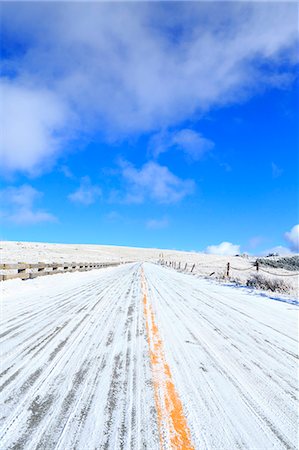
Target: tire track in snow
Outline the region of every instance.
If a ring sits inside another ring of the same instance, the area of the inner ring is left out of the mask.
[[[278,321],[286,307],[269,301],[265,308],[265,300],[240,293],[233,289],[224,289],[224,296],[219,285],[220,297],[210,295],[214,285],[145,264],[145,268],[149,284],[149,294],[153,304],[168,356],[184,402],[188,407],[191,431],[194,437],[196,448],[264,448],[295,449],[297,415],[295,397],[296,392],[286,380],[290,378],[296,385],[296,367],[294,358],[287,352],[272,351],[269,355],[260,349],[260,355],[256,356],[257,344],[252,337],[253,329],[251,320],[244,315],[238,315],[236,308],[231,308],[229,303],[234,302],[241,310],[247,307],[252,318],[252,312],[256,307],[257,323],[263,338],[276,339],[278,335]],[[289,336],[291,322],[283,327],[280,336],[286,348],[292,347],[293,336]],[[259,361],[268,375],[262,374],[251,361]],[[236,414],[240,415],[237,428],[231,420]],[[223,300],[227,293],[231,293],[227,309]],[[272,333],[267,325],[275,319],[276,323]],[[193,378],[197,379],[193,390]],[[213,300],[207,305],[207,298]],[[259,314],[265,309],[265,316]],[[285,386],[289,388],[287,397]],[[198,431],[200,423],[201,437]],[[274,317],[279,310],[279,316]],[[288,328],[288,334],[283,331]]]
[[[84,283],[78,296],[78,289],[74,289],[74,296],[67,308],[55,308],[55,304],[60,301],[66,303],[64,293],[52,297],[40,295],[40,301],[27,299],[28,305],[32,312],[40,307],[49,314],[38,315],[24,325],[21,337],[35,334],[38,338],[22,344],[22,339],[15,339],[6,353],[7,366],[12,354],[17,357],[14,365],[3,377],[4,382],[12,371],[22,369],[3,391],[2,396],[5,406],[1,424],[2,445],[6,449],[40,449],[47,450],[125,448],[134,450],[158,448],[159,443],[152,385],[150,379],[150,366],[147,349],[138,272],[138,265],[131,265],[104,272],[86,275],[86,279],[93,282]],[[119,379],[113,377],[116,357],[119,361]],[[109,418],[108,410],[113,398],[115,402]],[[20,301],[17,310],[25,310]],[[71,297],[72,290],[67,289],[67,297]],[[113,388],[115,381],[119,383],[114,393]]]
[[[76,344],[78,345],[84,338],[84,334],[90,324],[86,323],[84,328],[78,329],[81,323],[89,317],[85,315],[83,318],[79,316],[79,321],[76,325],[72,327],[68,335],[62,341],[61,338],[56,348],[51,348],[50,354],[46,353],[46,358],[42,355],[38,370],[29,376],[28,380],[19,387],[19,392],[14,391],[14,398],[18,399],[18,405],[16,409],[14,409],[14,414],[11,420],[11,424],[15,422],[20,413],[21,416],[19,420],[22,422],[22,418],[26,415],[26,411],[22,406],[22,402],[20,402],[20,398],[22,398],[25,405],[29,398],[36,398],[38,390],[40,386],[46,383],[46,379],[50,377],[53,372],[58,371],[57,367],[63,363],[63,361],[68,361],[71,357],[72,353],[76,350]],[[72,345],[57,359],[56,355],[63,349],[63,346],[70,337],[72,337]],[[39,381],[38,387],[29,380],[37,381],[36,372],[43,377]],[[34,358],[27,360],[26,368],[28,372],[30,369],[30,361],[37,363]],[[94,311],[94,306],[100,303],[97,299],[91,307]],[[24,399],[21,395],[29,390],[27,395]],[[107,305],[106,306],[107,312],[109,312],[109,305],[106,300]],[[13,397],[11,395],[6,401]],[[76,334],[72,334],[77,330],[78,330]],[[49,364],[53,360],[53,364]],[[12,426],[8,425],[8,429]],[[121,291],[121,286],[118,287]],[[35,393],[31,390],[34,389]],[[21,410],[21,413],[17,412]]]
[[[57,282],[52,286],[47,279],[31,280],[24,284],[25,295],[20,291],[3,301],[2,317],[3,321],[2,333],[11,332],[2,337],[3,361],[1,372],[1,383],[5,385],[1,394],[3,406],[0,421],[3,448],[29,450],[105,450],[125,449],[130,450],[158,450],[161,446],[158,426],[159,418],[157,412],[148,344],[139,263],[111,269],[77,274],[55,275]],[[288,310],[288,305],[269,300],[228,287],[220,286],[150,264],[143,264],[147,285],[147,309],[148,325],[156,327],[163,342],[163,352],[180,398],[194,448],[199,449],[279,450],[296,448],[296,415],[297,359],[295,310]],[[164,442],[164,449],[172,449],[171,445]],[[162,417],[166,429],[168,419]]]

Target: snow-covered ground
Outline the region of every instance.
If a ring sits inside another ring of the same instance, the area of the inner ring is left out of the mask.
[[[282,302],[240,289],[215,283],[153,264],[140,262],[83,273],[68,273],[26,281],[15,280],[2,283],[1,314],[2,321],[1,338],[2,363],[1,368],[1,449],[112,449],[200,449],[223,450],[240,449],[261,450],[297,448],[297,307],[290,302]],[[181,403],[185,419],[178,428],[171,427],[171,421],[158,410],[164,398],[166,411],[171,399],[173,407],[170,414],[174,421]],[[164,366],[168,379],[153,369],[162,353],[165,358]],[[191,438],[190,446],[170,446],[184,434]],[[152,346],[150,332],[159,336],[159,342]]]
[[[90,245],[82,244],[57,244],[26,242],[1,241],[0,246],[0,263],[7,263],[26,262],[30,263],[43,262],[55,263],[64,262],[99,262],[158,261],[161,255],[164,261],[180,263],[182,268],[188,263],[188,271],[195,264],[193,275],[209,277],[212,272],[211,279],[221,280],[226,272],[227,263],[229,262],[231,267],[230,274],[232,278],[237,280],[240,284],[245,284],[249,278],[256,274],[255,269],[252,264],[257,259],[253,257],[220,256],[194,252],[186,252],[174,250],[164,250],[158,249],[111,246]],[[260,272],[270,279],[277,278],[284,280],[289,286],[288,294],[293,298],[298,296],[298,276],[294,276],[294,273],[283,269],[269,268],[263,268],[272,274]]]
[[[162,250],[154,249],[144,249],[125,247],[79,244],[57,244],[45,243],[25,242],[1,241],[0,248],[1,261],[5,263],[26,262],[30,263],[43,262],[103,262],[136,260],[145,259],[158,258]]]

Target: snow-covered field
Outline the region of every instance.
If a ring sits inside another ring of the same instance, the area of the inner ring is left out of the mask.
[[[68,273],[26,281],[17,280],[2,282],[1,375],[1,449],[59,449],[63,450],[116,449],[240,449],[259,450],[297,449],[297,307],[290,301],[279,301],[235,287],[225,286],[150,263],[136,263],[82,273]],[[24,252],[21,261],[28,257]]]
[[[174,261],[178,264],[180,261],[182,269],[188,263],[188,271],[195,264],[193,275],[208,277],[213,273],[211,278],[221,280],[226,271],[228,261],[231,267],[230,274],[232,279],[236,279],[240,284],[245,284],[249,278],[256,274],[253,264],[257,257],[220,256],[194,252],[186,252],[174,250],[168,250],[112,246],[89,245],[83,244],[57,244],[26,242],[22,242],[2,241],[0,245],[0,262],[5,263],[28,262],[26,263],[49,262],[47,263],[72,262],[115,262],[150,261],[157,262],[161,255],[165,261]],[[260,272],[267,277],[271,279],[276,278],[283,279],[289,286],[288,294],[293,298],[298,298],[298,276],[294,276],[294,273],[283,269],[269,268],[265,267],[266,270],[274,274]]]
[[[158,258],[162,250],[154,249],[143,249],[126,247],[78,244],[57,244],[45,243],[25,242],[1,241],[0,248],[1,261],[5,263],[26,262],[30,263],[43,262],[103,262],[136,260],[145,259]]]

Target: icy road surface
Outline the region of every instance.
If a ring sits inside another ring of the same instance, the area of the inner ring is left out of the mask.
[[[294,305],[269,299],[240,289],[218,285],[145,262],[85,273],[59,275],[21,282],[16,290],[2,296],[1,353],[1,449],[115,449],[209,449],[214,450],[253,449],[297,449],[297,402],[297,313]]]

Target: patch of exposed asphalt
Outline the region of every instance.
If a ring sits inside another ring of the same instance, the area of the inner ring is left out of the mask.
[[[85,314],[83,318],[78,322],[79,323],[75,325],[70,332],[70,335],[72,335],[79,327],[90,315],[89,313],[87,314]]]
[[[79,370],[74,376],[71,390],[69,392],[62,403],[61,412],[59,416],[59,422],[64,419],[68,412],[75,398],[77,392],[80,387],[83,383],[85,379],[89,369],[89,365],[85,361]]]
[[[44,398],[42,400],[38,394],[32,402],[28,409],[28,411],[30,414],[27,420],[26,425],[26,429],[17,442],[10,446],[8,450],[22,450],[26,448],[26,444],[29,438],[32,433],[38,426],[42,420],[46,415],[54,400],[54,395],[48,395]]]
[[[2,338],[8,335],[12,332],[16,330],[21,327],[22,327],[22,325],[18,325],[14,327],[13,327],[10,329],[0,334],[0,338]]]
[[[34,373],[32,373],[21,387],[19,391],[22,396],[34,383],[38,378],[42,372],[42,368],[38,368]]]
[[[69,339],[69,336],[62,341],[59,344],[51,353],[49,357],[48,362],[51,362],[56,356],[63,348]]]
[[[6,404],[11,402],[11,401],[16,399],[25,394],[27,390],[31,387],[38,378],[40,375],[42,371],[42,368],[39,368],[27,378],[27,379],[21,386],[18,390],[19,391],[15,392],[13,396],[8,397],[5,401]]]
[[[25,311],[27,312],[18,315],[18,319],[21,319],[22,318],[23,320],[24,316],[25,316],[31,313],[29,312],[31,311]],[[11,318],[11,319],[6,322],[6,323],[15,322],[16,318],[14,317]]]
[[[106,347],[110,346],[112,343],[114,338],[114,334],[113,331],[109,331],[108,336],[106,342]]]
[[[120,448],[124,448],[125,442],[125,438],[127,430],[125,418],[126,418],[126,416],[128,405],[126,405],[126,401],[124,401],[122,415],[122,419],[120,427],[119,440]],[[127,348],[126,357],[125,370],[126,376],[123,382],[123,390],[122,388],[123,399],[126,400],[128,388],[128,375],[130,367],[130,356],[131,352],[129,347]]]
[[[10,369],[14,367],[14,364],[13,364],[6,369],[0,374],[0,378],[1,378],[6,375],[9,371]],[[1,387],[0,389],[1,391]]]
[[[137,374],[136,370],[137,358],[135,353],[133,356],[133,367],[132,386],[132,391],[135,395],[136,391],[137,379]],[[131,415],[131,429],[134,430],[136,429],[136,407],[133,403]],[[134,435],[132,432],[131,439],[131,448],[134,448]]]
[[[72,387],[65,398],[64,398],[58,418],[56,422],[56,428],[63,429],[68,419],[71,407],[72,407],[76,397],[78,391],[84,382],[89,369],[89,366],[85,360],[78,372],[74,375],[73,380]],[[55,431],[54,427],[49,427],[44,435],[37,445],[35,450],[50,450],[54,448],[56,444],[57,438],[55,438]]]
[[[105,368],[107,364],[107,359],[106,354],[102,359],[101,363],[100,364],[100,372],[102,372]]]
[[[107,403],[105,407],[106,419],[104,430],[104,436],[105,440],[101,448],[108,450],[109,446],[109,441],[111,429],[113,422],[113,418],[116,408],[118,401],[118,397],[121,387],[121,375],[123,364],[121,357],[121,352],[114,356],[114,362],[111,380],[110,386],[107,398]]]
[[[96,372],[94,376],[93,388],[91,393],[89,393],[88,397],[85,403],[81,408],[79,415],[79,424],[78,428],[76,432],[76,435],[78,435],[79,429],[83,428],[91,408],[92,403],[94,399],[94,394],[97,384],[99,380],[99,376],[106,366],[107,356],[107,354],[105,354],[102,359],[102,361]],[[78,442],[79,438],[77,436],[74,446],[75,449],[80,448]],[[98,359],[100,358],[95,358]]]
[[[3,391],[5,387],[9,385],[18,375],[21,371],[21,369],[19,369],[9,377],[0,387],[0,391]]]
[[[28,355],[38,348],[39,348],[38,351],[32,356],[34,357],[40,353],[55,337],[68,323],[69,322],[65,322],[62,326],[56,327],[50,334],[46,334],[46,337],[39,342],[28,350],[25,354],[26,355]]]

